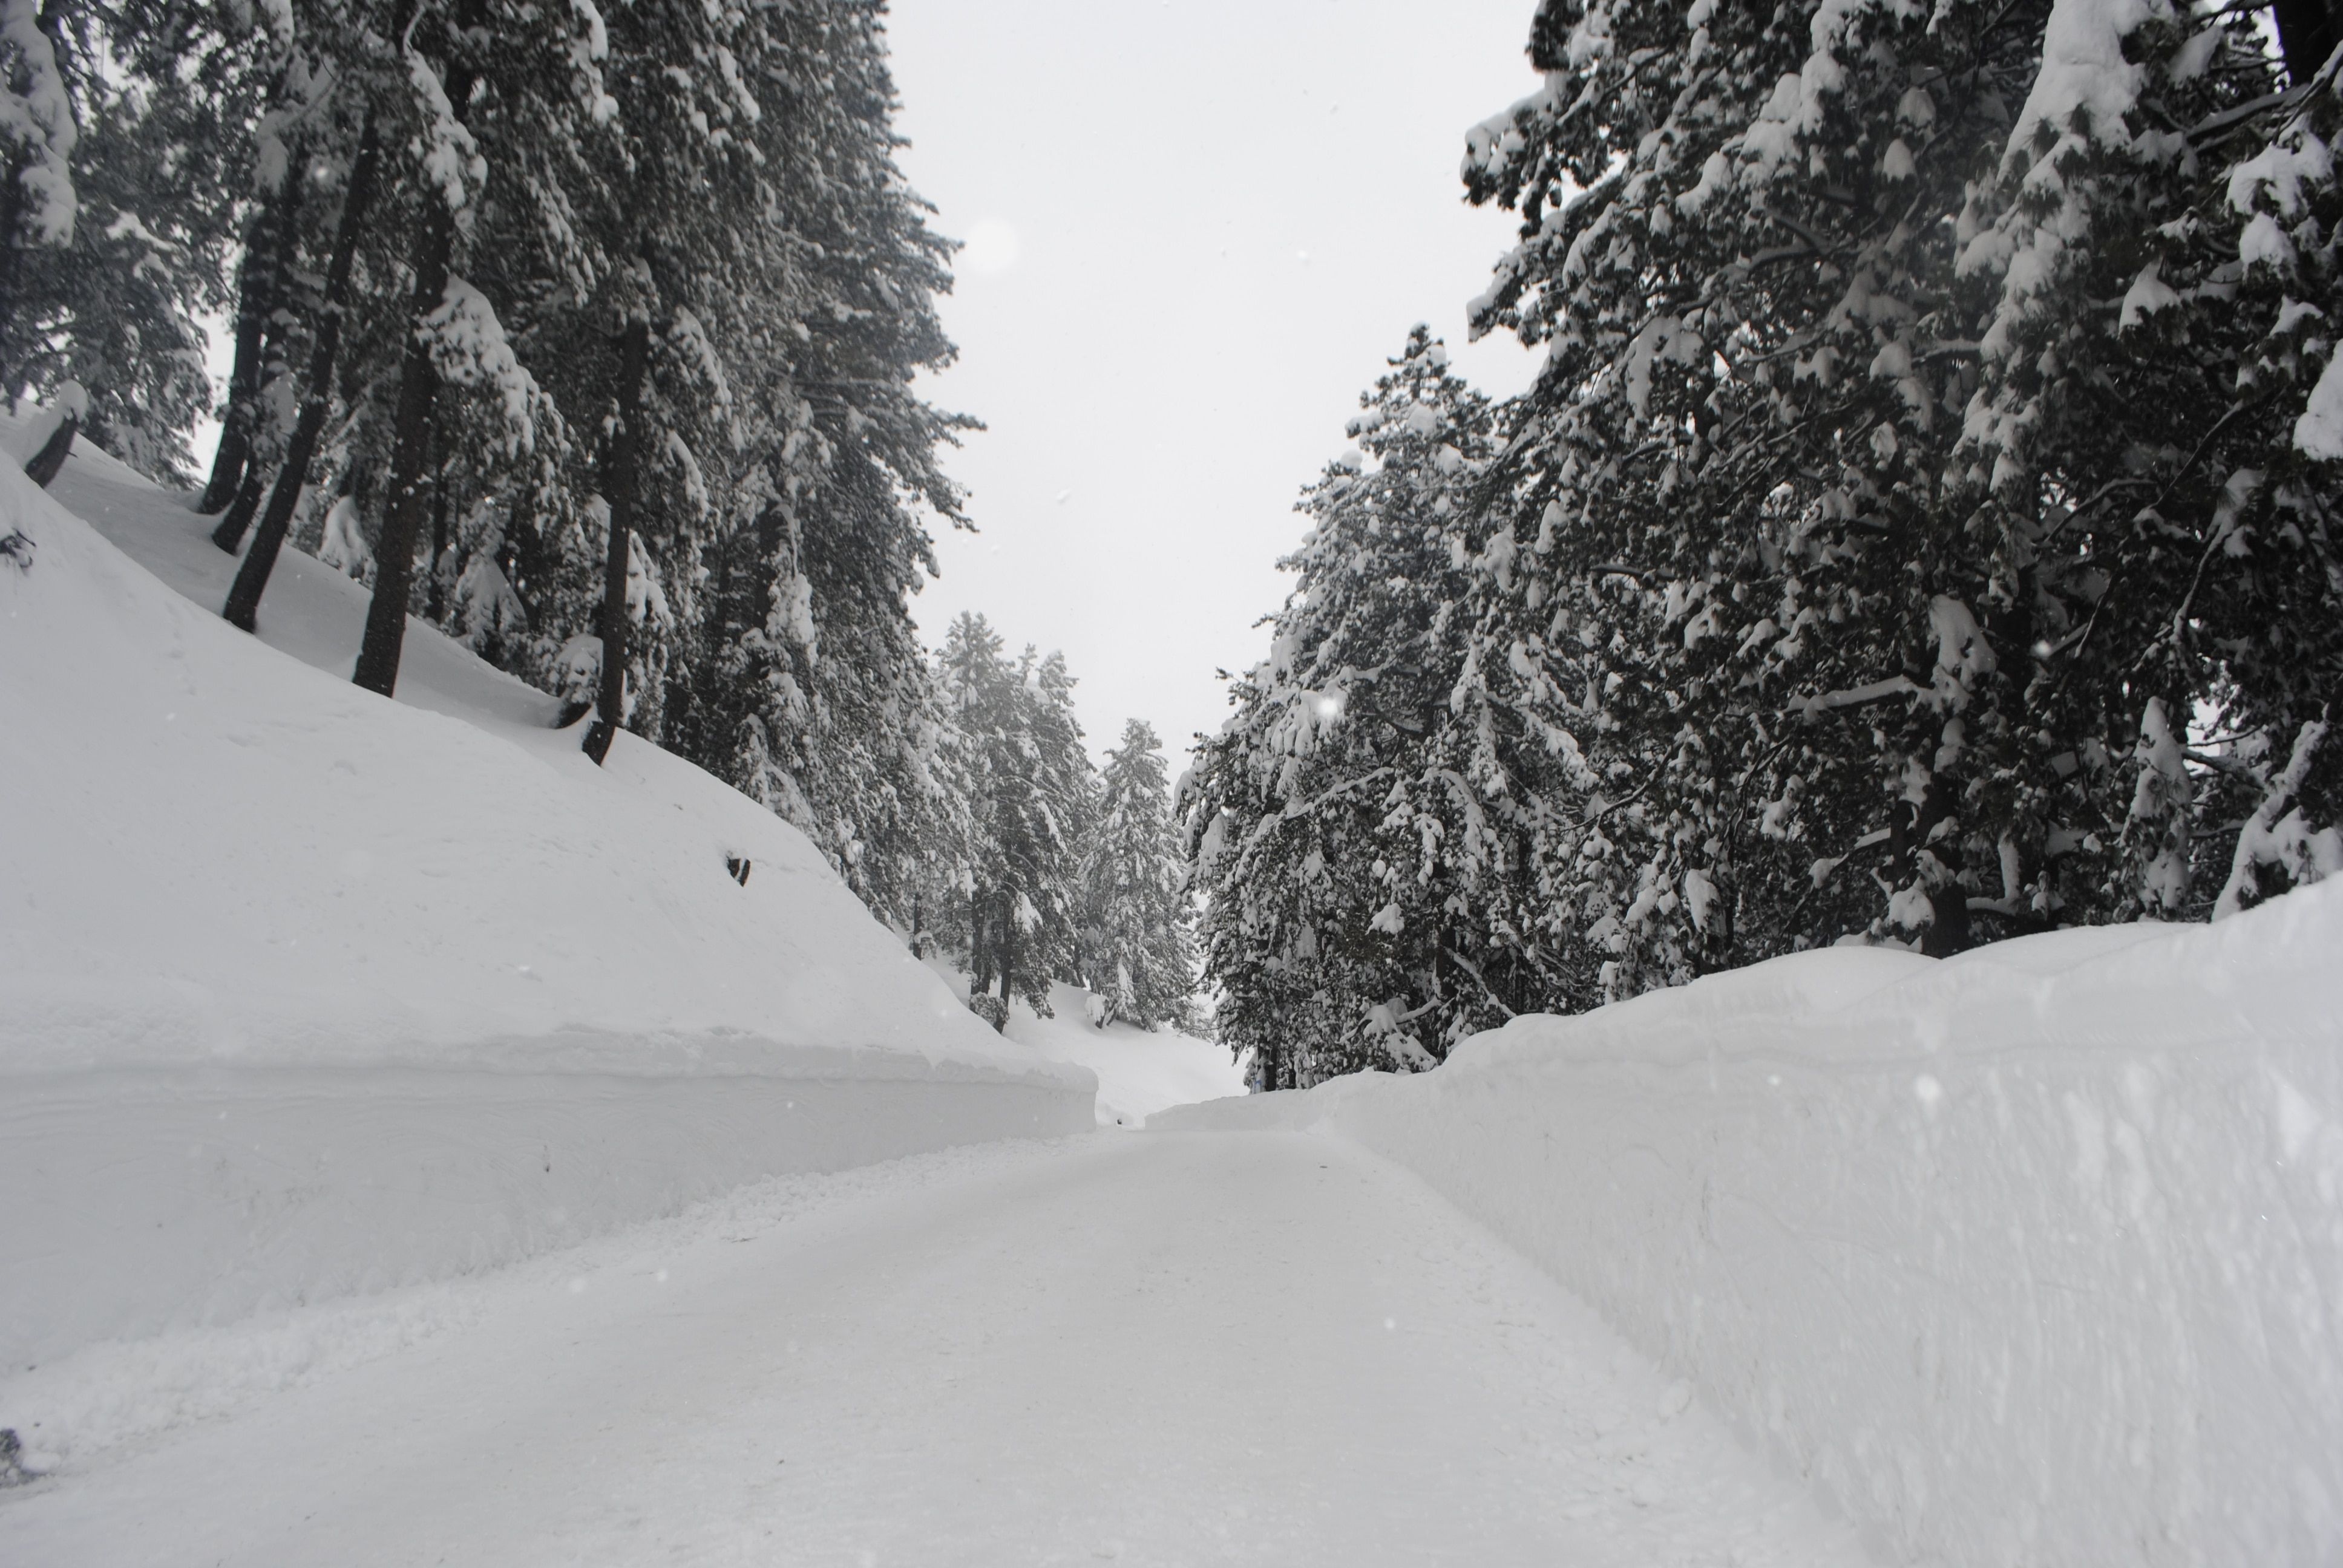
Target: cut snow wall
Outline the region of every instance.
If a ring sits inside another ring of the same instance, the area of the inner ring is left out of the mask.
[[[661,1214],[761,1176],[830,1170],[980,1140],[1091,1127],[1093,1077],[996,1037],[868,912],[800,832],[691,764],[622,733],[599,769],[553,722],[556,705],[419,623],[408,626],[396,703],[350,684],[367,594],[339,573],[287,551],[252,637],[216,614],[235,567],[185,504],[85,452],[46,494],[0,461],[0,534],[21,528],[33,546],[29,568],[0,563],[0,1357],[14,1369],[81,1345],[483,1268]]]
[[[1091,1094],[1063,1081],[927,1065],[892,1053],[837,1051],[802,1078],[735,1072],[675,1076],[396,1068],[231,1068],[29,1075],[0,1081],[0,1364],[19,1371],[93,1342],[230,1321],[259,1310],[382,1290],[493,1267],[655,1217],[770,1174],[834,1171],[966,1142],[1070,1133],[1092,1126]]]
[[[1805,954],[1574,1019],[1527,1018],[1470,1042],[1442,1070],[1411,1080],[1376,1076],[1164,1113],[1153,1126],[1322,1126],[1402,1162],[1539,1262],[1862,1528],[1875,1554],[1896,1563],[2333,1563],[2343,1560],[2343,883],[2326,883],[2213,928],[2143,927],[2070,932],[1999,945],[1942,964],[1878,950]]]

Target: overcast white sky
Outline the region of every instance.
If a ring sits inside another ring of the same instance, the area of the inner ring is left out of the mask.
[[[1534,361],[1508,337],[1466,347],[1463,309],[1512,238],[1511,215],[1464,206],[1457,174],[1466,130],[1536,87],[1523,52],[1534,0],[894,0],[890,29],[910,179],[940,208],[942,231],[970,242],[944,313],[961,363],[927,386],[931,399],[988,423],[951,461],[980,532],[939,538],[943,574],[913,605],[931,644],[960,609],[984,612],[1009,640],[1066,652],[1094,753],[1115,743],[1126,717],[1146,717],[1163,736],[1176,772],[1193,732],[1218,729],[1227,711],[1216,668],[1241,669],[1266,651],[1256,620],[1281,603],[1290,579],[1273,565],[1299,538],[1295,493],[1348,444],[1342,424],[1415,321],[1429,321],[1477,385],[1501,394],[1527,385]]]

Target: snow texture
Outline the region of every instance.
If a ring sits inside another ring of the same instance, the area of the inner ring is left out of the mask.
[[[2343,884],[2298,890],[2215,927],[2087,928],[2000,944],[1939,963],[1888,950],[1832,950],[1777,960],[1572,1018],[1528,1017],[1467,1042],[1439,1070],[1413,1079],[1373,1075],[1165,1113],[1155,1127],[1321,1127],[1402,1161],[1585,1297],[1607,1320],[1859,1524],[1873,1554],[1886,1563],[2335,1563],[2343,1550]]]
[[[690,765],[625,735],[598,769],[552,723],[556,704],[413,623],[396,704],[348,684],[366,592],[336,571],[292,552],[279,564],[254,638],[213,613],[236,563],[207,543],[205,519],[85,447],[47,495],[0,463],[0,534],[19,528],[37,547],[31,569],[0,573],[0,765],[11,828],[0,839],[0,1365],[44,1358],[75,1344],[478,1267],[651,1215],[769,1171],[826,1168],[960,1141],[1091,1126],[1091,1075],[1005,1047],[873,920],[798,831]],[[188,596],[176,593],[59,502],[91,518]],[[754,864],[746,887],[726,872],[728,855]]]
[[[106,1348],[0,1385],[0,1403],[53,1478],[0,1495],[0,1563],[241,1563],[551,1568],[557,1564],[1256,1564],[1268,1567],[1855,1568],[1855,1543],[1563,1290],[1403,1171],[1312,1137],[1149,1133],[953,1150],[828,1179],[786,1178],[511,1271],[147,1345]]]

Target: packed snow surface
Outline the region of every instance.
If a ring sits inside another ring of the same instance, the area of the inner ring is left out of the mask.
[[[2305,889],[2217,925],[2086,929],[1998,944],[1940,963],[1886,950],[1835,950],[1785,959],[1574,1018],[1527,1017],[1467,1042],[1440,1070],[1408,1080],[1380,1075],[1165,1113],[1155,1126],[1321,1128],[1397,1160],[1543,1265],[1745,1435],[1859,1523],[1875,1556],[1897,1563],[2336,1563],[2343,1552],[2343,879]]]
[[[0,1392],[54,1473],[0,1497],[0,1561],[12,1563],[624,1564],[1261,1564],[1812,1568],[1859,1564],[1853,1540],[1550,1281],[1410,1176],[1363,1153],[1306,1136],[1149,1132],[961,1149],[835,1177],[773,1181],[659,1223],[485,1277],[151,1344],[98,1349]]]
[[[47,496],[0,460],[0,535],[25,538],[0,569],[0,765],[9,828],[0,838],[0,1365],[39,1362],[95,1340],[226,1321],[240,1313],[476,1270],[665,1212],[759,1176],[881,1160],[973,1139],[1063,1132],[1092,1123],[1091,1075],[1000,1040],[868,913],[798,831],[695,767],[623,734],[600,769],[554,723],[554,702],[411,623],[397,703],[350,685],[367,589],[290,549],[277,568],[256,639],[217,617],[236,562],[209,543],[206,520],[84,444]]]

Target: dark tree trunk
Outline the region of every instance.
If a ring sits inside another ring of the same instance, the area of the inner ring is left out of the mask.
[[[284,319],[294,292],[284,284],[293,276],[297,261],[297,225],[289,212],[280,232],[281,246],[274,265],[276,307],[266,313],[263,321],[261,364],[244,435],[246,444],[241,477],[234,498],[210,538],[216,547],[232,555],[236,551],[268,491],[266,455],[262,447],[263,403],[268,389],[278,378],[289,375],[287,331]]]
[[[456,232],[456,216],[436,193],[426,193],[424,215],[412,258],[414,283],[401,367],[387,495],[376,554],[376,580],[353,679],[360,687],[389,698],[395,691],[414,576],[416,548],[429,502],[429,464],[438,381],[430,347],[417,328],[444,300],[450,274]],[[444,89],[460,118],[471,95],[477,74],[458,64],[448,70]]]
[[[20,319],[24,246],[18,241],[24,206],[18,159],[0,160],[0,386],[20,385],[19,367],[15,359],[15,333],[7,329]]]
[[[2273,6],[2283,56],[2290,79],[2298,85],[2310,80],[2329,57],[2343,32],[2334,0],[2280,0]]]
[[[255,630],[258,606],[287,535],[331,404],[334,370],[357,239],[363,229],[377,178],[381,150],[371,115],[365,123],[336,232],[305,397],[254,541],[238,571],[222,614],[233,624],[247,631]],[[234,508],[215,535],[216,544],[235,516]],[[223,548],[234,549],[233,539]]]
[[[79,424],[78,417],[67,414],[40,447],[24,465],[24,472],[45,490],[54,481],[71,452]]]
[[[1016,922],[1011,895],[1003,894],[1003,909],[1000,911],[1000,974],[1001,1006],[1000,1016],[995,1025],[997,1032],[1005,1033],[1005,1027],[1013,1000]]]
[[[265,330],[280,296],[281,236],[292,235],[297,226],[291,212],[298,180],[289,173],[279,191],[270,194],[249,231],[238,279],[238,306],[226,411],[210,477],[196,508],[204,515],[218,512],[241,492],[257,422]]]
[[[236,495],[210,537],[215,545],[230,555],[236,552],[258,509],[266,490],[262,467],[258,462],[249,462],[245,468]]]
[[[989,927],[990,896],[980,887],[971,893],[969,912],[972,994],[982,994],[990,990],[994,972],[994,956]]]
[[[443,421],[437,444],[438,456],[433,466],[432,542],[427,594],[428,613],[435,623],[443,622],[448,609],[446,589],[446,558],[450,547],[449,528],[450,497],[446,473],[447,442]]]
[[[649,327],[647,317],[630,321],[621,338],[618,422],[608,453],[604,487],[610,527],[605,565],[605,588],[598,626],[603,649],[595,719],[583,742],[583,750],[600,766],[623,722],[628,615],[627,597],[633,514],[638,487],[644,383],[649,370]]]

